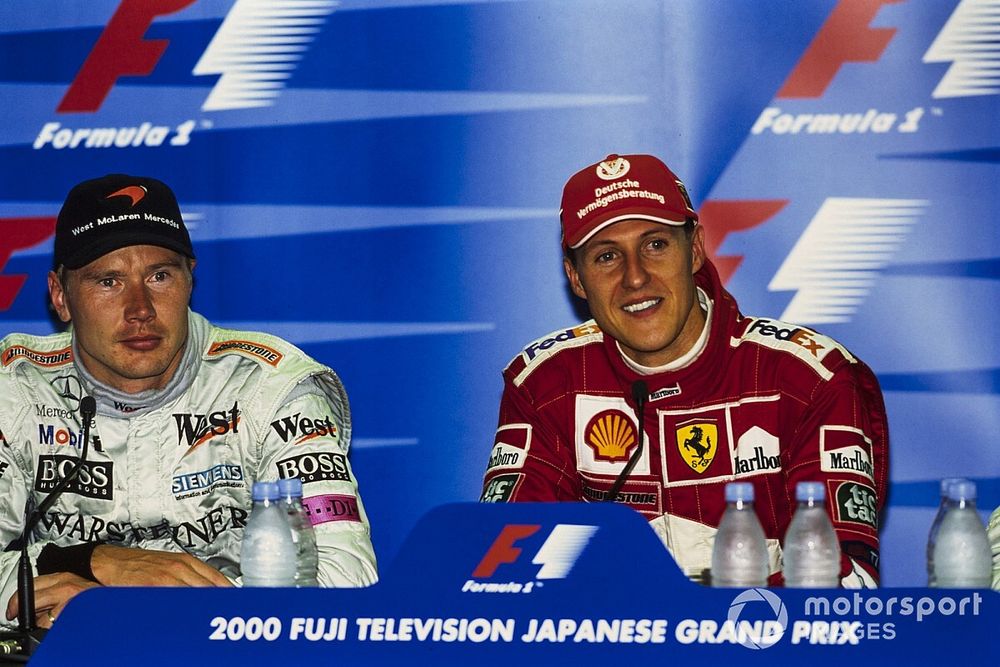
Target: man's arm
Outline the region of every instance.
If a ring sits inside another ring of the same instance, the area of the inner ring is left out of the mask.
[[[573,501],[582,499],[582,493],[576,469],[574,443],[559,435],[558,429],[536,407],[524,386],[516,387],[509,373],[505,373],[505,388],[501,401],[498,427],[485,474],[481,502]],[[561,404],[567,400],[563,397],[555,400]]]
[[[336,376],[331,374],[307,380],[300,384],[278,410],[263,439],[258,480],[298,477],[303,483],[303,504],[315,531],[318,555],[318,581],[322,587],[357,587],[371,585],[378,579],[375,555],[370,536],[370,525],[360,497],[357,481],[347,458],[351,434],[350,413],[345,394]]]
[[[827,496],[827,507],[841,546],[841,585],[850,588],[877,588],[879,580],[879,516],[885,501],[888,485],[888,427],[883,399],[875,376],[864,363],[857,361],[840,367],[830,380],[821,382],[794,435],[786,472],[787,502],[794,503],[796,484],[800,481],[819,481],[824,483]]]

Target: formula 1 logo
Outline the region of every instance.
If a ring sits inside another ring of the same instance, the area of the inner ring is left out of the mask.
[[[474,581],[493,578],[500,567],[512,565],[521,561],[524,548],[515,545],[533,536],[541,530],[542,526],[537,524],[507,524],[501,531],[472,573],[472,579],[468,580],[462,588],[463,592],[530,593],[534,587],[542,585],[542,580],[565,579],[599,527],[591,525],[556,524],[532,558],[531,564],[539,566],[531,581],[524,582],[484,583]]]
[[[271,106],[294,71],[298,61],[337,3],[333,0],[303,0],[292,3],[277,3],[270,0],[237,0],[194,68],[193,75],[221,75],[201,109],[207,111]],[[147,40],[143,36],[157,17],[173,14],[194,4],[197,0],[123,0],[78,72],[57,109],[59,113],[97,112],[121,76],[149,76],[170,44],[167,39]]]
[[[39,217],[35,218],[8,218],[0,219],[0,271],[2,271],[15,251],[33,247],[53,235],[56,221],[55,217]],[[9,310],[28,277],[28,274],[0,275],[0,311]]]

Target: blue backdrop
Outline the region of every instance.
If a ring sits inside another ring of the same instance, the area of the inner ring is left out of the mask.
[[[994,340],[1000,239],[995,230],[1000,208],[1000,28],[986,0],[812,0],[618,0],[299,0],[5,0],[0,11],[0,331],[51,332],[45,292],[55,215],[67,190],[77,181],[112,171],[160,176],[175,188],[199,254],[194,307],[217,323],[281,334],[341,373],[356,417],[353,459],[381,560],[387,564],[418,517],[441,502],[477,499],[495,428],[503,365],[528,341],[581,318],[561,274],[557,213],[561,186],[571,172],[612,152],[657,153],[684,179],[706,225],[711,253],[745,312],[807,323],[838,339],[870,364],[883,382],[892,430],[891,491],[882,526],[884,584],[895,586],[924,584],[923,551],[941,476],[976,477],[984,510],[1000,504],[1000,459],[991,438],[1000,431],[1000,348]]]

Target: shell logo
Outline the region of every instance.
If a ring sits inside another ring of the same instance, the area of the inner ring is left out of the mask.
[[[627,460],[629,451],[636,443],[636,429],[631,418],[619,410],[606,410],[594,416],[587,425],[586,431],[586,442],[594,451],[596,460],[612,461]]]

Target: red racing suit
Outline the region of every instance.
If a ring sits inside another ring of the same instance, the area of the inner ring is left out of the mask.
[[[700,576],[710,565],[715,532],[725,507],[724,485],[736,479],[754,484],[756,511],[768,540],[772,584],[781,583],[781,544],[795,508],[795,486],[800,481],[823,481],[827,495],[827,508],[842,547],[842,584],[847,587],[875,587],[878,581],[878,518],[887,490],[888,428],[881,391],[872,370],[835,341],[807,328],[769,319],[742,316],[734,299],[722,286],[715,268],[708,261],[695,277],[701,304],[708,312],[708,338],[702,351],[683,368],[643,375],[624,361],[616,340],[604,336],[594,321],[552,333],[531,343],[507,366],[498,428],[484,481],[482,501],[603,501],[638,444],[636,408],[630,387],[636,380],[646,380],[650,394],[642,416],[645,444],[639,460],[616,498],[644,515],[688,576]]]

